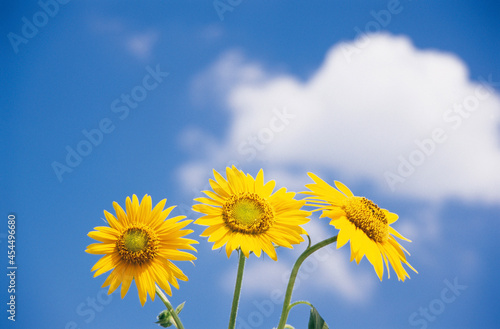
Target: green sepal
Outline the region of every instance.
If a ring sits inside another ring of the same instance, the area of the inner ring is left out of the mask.
[[[174,322],[173,318],[168,310],[163,310],[157,317],[158,321],[154,322],[161,326],[166,328],[169,327],[174,324]]]
[[[173,324],[176,328],[175,324],[175,321],[169,310],[163,310],[157,317],[158,321],[154,322],[165,328],[172,326]],[[175,311],[177,315],[181,312],[184,306],[185,302],[181,303],[183,304],[178,305]]]
[[[327,329],[329,328],[325,321],[324,320],[319,314],[317,310],[312,305],[311,307],[310,316],[308,325],[308,329]]]

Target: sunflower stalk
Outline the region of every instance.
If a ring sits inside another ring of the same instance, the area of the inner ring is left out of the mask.
[[[279,323],[277,329],[284,329],[288,318],[289,313],[292,307],[300,303],[296,303],[291,304],[291,300],[294,284],[300,267],[305,260],[305,259],[318,250],[324,247],[337,241],[337,234],[336,236],[329,238],[318,243],[312,246],[307,248],[298,258],[295,263],[290,276],[284,300],[283,305],[282,311]],[[301,301],[302,305],[306,302]],[[309,305],[309,303],[305,303]]]
[[[244,269],[245,262],[246,258],[243,252],[239,249],[239,260],[235,288],[232,305],[228,329],[234,329],[235,327],[238,308],[241,289]]]
[[[156,293],[160,298],[163,302],[167,308],[170,314],[173,318],[175,322],[174,324],[176,328],[180,329],[184,329],[183,325],[179,317],[178,318],[178,313],[173,307],[166,296],[163,292],[158,286],[159,285],[155,285],[156,291]]]

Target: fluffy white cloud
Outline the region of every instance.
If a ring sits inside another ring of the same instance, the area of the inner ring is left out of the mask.
[[[356,41],[338,44],[330,49],[320,67],[305,81],[291,75],[271,73],[260,64],[248,62],[239,51],[228,52],[196,79],[194,86],[197,96],[210,95],[224,105],[232,119],[224,140],[216,145],[211,144],[211,156],[197,161],[208,167],[222,167],[230,158],[240,162],[272,163],[272,167],[289,172],[286,168],[307,170],[332,171],[341,179],[367,181],[378,187],[381,192],[394,193],[431,200],[441,200],[452,196],[471,201],[500,202],[500,150],[499,146],[500,98],[490,85],[470,80],[466,65],[454,55],[433,50],[416,49],[406,37],[379,34],[370,36],[370,43],[353,53],[345,51],[357,46]],[[494,84],[500,77],[483,77]]]

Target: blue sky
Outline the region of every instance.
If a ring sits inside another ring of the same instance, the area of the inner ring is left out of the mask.
[[[494,1],[273,1],[232,1],[231,10],[217,12],[212,1],[84,1],[41,1],[1,3],[1,153],[1,199],[0,254],[7,273],[7,215],[16,214],[16,323],[7,320],[8,276],[1,275],[2,327],[74,328],[153,328],[156,315],[163,309],[160,299],[141,307],[134,286],[123,299],[100,288],[107,275],[93,278],[90,269],[100,257],[83,252],[92,241],[86,233],[102,224],[103,210],[112,211],[113,200],[124,206],[126,196],[150,194],[154,204],[167,197],[167,205],[178,205],[173,214],[197,218],[190,208],[211,177],[213,168],[221,172],[230,163],[254,175],[263,167],[266,179],[298,192],[310,181],[306,174],[310,170],[330,182],[341,180],[356,194],[365,196],[400,216],[395,228],[414,242],[402,245],[411,252],[410,263],[420,272],[402,284],[394,275],[380,283],[366,258],[358,265],[349,262],[349,247],[327,249],[306,265],[292,300],[310,299],[332,328],[498,328],[498,240],[500,205],[500,68],[497,61],[500,48],[500,5]],[[219,328],[227,326],[237,259],[213,250],[205,238],[198,237],[204,228],[191,224],[199,243],[196,264],[177,263],[189,278],[170,298],[175,305],[187,301],[181,316],[186,328]],[[237,328],[271,328],[277,325],[281,304],[274,302],[272,290],[278,295],[284,291],[286,273],[305,246],[300,245],[291,250],[279,250],[277,263],[266,257],[251,257],[247,263]],[[314,215],[306,228],[315,242],[336,233],[334,229]],[[307,326],[307,307],[296,307],[288,321],[298,329]]]

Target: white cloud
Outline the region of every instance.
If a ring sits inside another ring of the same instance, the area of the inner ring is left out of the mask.
[[[370,43],[353,57],[346,58],[345,47],[354,47],[356,42],[342,43],[331,48],[317,71],[306,82],[292,75],[271,73],[258,63],[250,63],[239,51],[229,51],[194,81],[193,87],[199,97],[211,97],[224,105],[232,119],[224,140],[214,147],[209,158],[195,160],[209,168],[222,165],[229,159],[237,159],[242,165],[254,161],[260,164],[272,163],[272,167],[290,174],[289,168],[305,173],[310,170],[331,171],[340,180],[369,181],[382,192],[434,200],[456,197],[470,201],[498,202],[500,198],[500,151],[499,147],[500,97],[492,88],[470,80],[466,65],[454,55],[433,50],[417,50],[407,38],[382,34],[370,36]],[[388,183],[388,173],[392,174],[392,184]],[[500,77],[491,77],[496,82]]]
[[[241,83],[250,83],[256,81],[264,81],[265,74],[259,65],[246,63],[244,56],[241,51],[233,50],[224,54],[220,60],[215,63],[205,72],[199,75],[193,82],[192,97],[194,102],[201,105],[207,102],[220,103],[225,103],[226,94],[233,87]]]
[[[202,182],[208,184],[208,176],[211,172],[204,165],[200,163],[193,163],[186,165],[179,170],[177,175],[183,183],[181,186],[183,188],[183,192],[188,193],[192,193],[194,198],[194,196],[198,197],[202,196],[200,191],[209,188],[209,186],[198,185]]]

